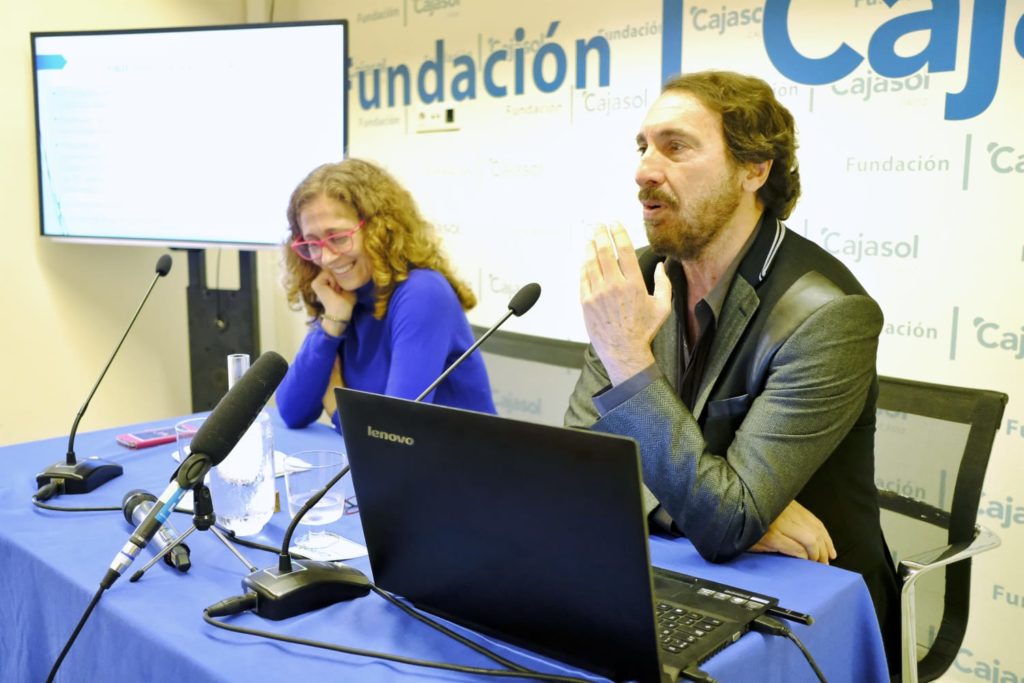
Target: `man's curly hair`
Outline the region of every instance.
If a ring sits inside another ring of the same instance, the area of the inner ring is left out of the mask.
[[[736,163],[749,163],[772,162],[768,178],[757,194],[769,212],[780,219],[785,219],[790,215],[800,195],[800,180],[796,153],[797,145],[794,118],[787,108],[778,101],[770,85],[759,78],[726,71],[703,71],[676,76],[665,83],[662,92],[683,91],[693,95],[722,118],[725,143]]]

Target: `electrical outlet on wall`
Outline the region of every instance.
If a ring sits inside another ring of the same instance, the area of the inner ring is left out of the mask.
[[[415,114],[415,132],[420,133],[430,133],[458,131],[459,127],[456,121],[454,108],[439,106],[419,107]]]

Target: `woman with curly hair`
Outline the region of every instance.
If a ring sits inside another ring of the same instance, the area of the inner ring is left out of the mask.
[[[276,394],[278,412],[289,427],[302,427],[316,420],[326,408],[336,428],[340,430],[332,388],[340,386],[405,398],[415,398],[474,342],[465,312],[476,304],[475,296],[466,284],[457,279],[437,243],[432,227],[422,218],[412,197],[389,173],[364,160],[348,159],[316,168],[294,189],[287,211],[290,235],[285,251],[286,274],[284,280],[290,306],[297,310],[303,308],[310,316],[309,331]],[[424,400],[460,408],[495,413],[492,395],[482,356],[473,353]]]

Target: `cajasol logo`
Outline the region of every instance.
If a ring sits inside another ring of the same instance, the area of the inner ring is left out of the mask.
[[[1018,360],[1024,359],[1024,324],[1016,330],[1009,326],[996,321],[987,319],[981,316],[976,316],[973,321],[976,333],[976,341],[981,347],[1010,354],[1013,359]]]
[[[501,415],[527,414],[537,416],[541,414],[543,400],[542,396],[525,397],[511,392],[493,392],[493,399],[496,408]]]
[[[1014,502],[1013,496],[1007,496],[1002,500],[988,498],[984,490],[981,495],[978,513],[979,521],[983,523],[987,520],[1003,529],[1007,529],[1012,526],[1024,524],[1024,506]]]
[[[826,226],[820,227],[820,232],[816,235],[809,220],[804,219],[802,231],[804,236],[815,241],[828,251],[846,261],[857,263],[870,258],[884,259],[915,260],[919,259],[920,243],[920,235],[916,233],[907,236],[903,239],[886,239],[878,240],[860,233],[854,235]],[[849,161],[846,168],[849,172]]]
[[[570,83],[577,89],[593,87],[609,86],[611,52],[608,40],[600,35],[575,40],[566,47],[555,39],[561,23],[555,19],[536,37],[528,37],[525,27],[516,27],[511,40],[488,38],[480,42],[488,51],[479,56],[479,62],[469,53],[449,54],[444,38],[436,40],[432,56],[418,65],[377,63],[353,66],[359,106],[364,110],[411,105],[414,93],[420,104],[472,100],[485,95],[494,98],[523,95],[528,92],[551,93]]]
[[[460,0],[413,0],[413,11],[418,14],[426,14],[431,17],[436,12],[446,10],[460,8]]]
[[[710,31],[720,35],[734,29],[742,29],[762,23],[763,13],[763,7],[755,7],[731,8],[724,5],[718,7],[695,4],[688,8],[692,25],[695,31]]]
[[[813,50],[802,45],[789,28],[795,14],[791,9],[792,0],[765,0],[760,16],[765,50],[774,67],[785,77],[795,82],[812,86],[836,83],[854,72],[866,59],[874,73],[885,79],[904,79],[923,70],[928,74],[957,72],[966,76],[962,91],[946,94],[944,116],[945,120],[962,120],[976,117],[987,109],[996,96],[1003,57],[1004,36],[1010,35],[1017,56],[1024,57],[1024,17],[1007,17],[1006,0],[975,0],[970,16],[962,16],[960,0],[931,0],[931,8],[917,11],[901,11],[912,3],[901,4],[899,0],[882,0],[892,12],[873,31],[866,47],[857,49],[846,42],[847,22],[834,22],[829,26],[835,47],[829,54],[820,56],[817,45]],[[662,80],[683,71],[682,48],[685,0],[663,0]],[[926,38],[924,46],[909,54],[902,42],[918,46],[920,33]],[[962,24],[969,44],[962,50],[958,44]],[[815,40],[820,40],[821,34],[817,30]]]
[[[981,316],[975,316],[971,322],[973,326],[973,334],[968,333],[978,346],[988,351],[992,351],[1012,360],[1024,360],[1024,323],[1014,330],[1014,323],[1008,324],[1004,321],[997,321]],[[960,306],[952,306],[952,333],[950,353],[950,360],[956,360],[960,323]]]
[[[970,648],[962,647],[954,660],[953,667],[962,673],[972,675],[977,679],[991,683],[1019,683],[1024,680],[1024,672],[1012,670],[1002,663],[998,657],[990,659],[977,655]]]
[[[988,153],[990,166],[993,171],[1000,174],[1015,174],[1024,175],[1024,152],[1022,152],[1012,145],[1004,144],[1000,142],[992,141],[985,146]]]

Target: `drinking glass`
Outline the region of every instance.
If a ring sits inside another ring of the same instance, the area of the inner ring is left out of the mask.
[[[275,505],[276,487],[274,479],[273,448],[269,422],[257,420],[245,433],[228,455],[204,477],[204,483],[209,488],[218,524],[240,536],[254,535],[260,531],[273,514]],[[179,421],[175,426],[179,462],[183,462],[191,453],[191,440],[207,418],[200,417]]]
[[[184,461],[191,453],[190,443],[195,434],[205,421],[205,417],[185,419],[175,424],[176,443],[178,452],[178,458],[179,463]]]
[[[351,541],[320,527],[338,521],[344,514],[347,487],[351,484],[347,475],[339,481],[308,511],[298,524],[313,527],[293,542],[291,549],[311,559],[318,560],[340,559]],[[346,454],[340,451],[326,450],[308,450],[295,453],[285,458],[285,483],[288,512],[293,518],[307,501],[320,490],[348,464]]]

